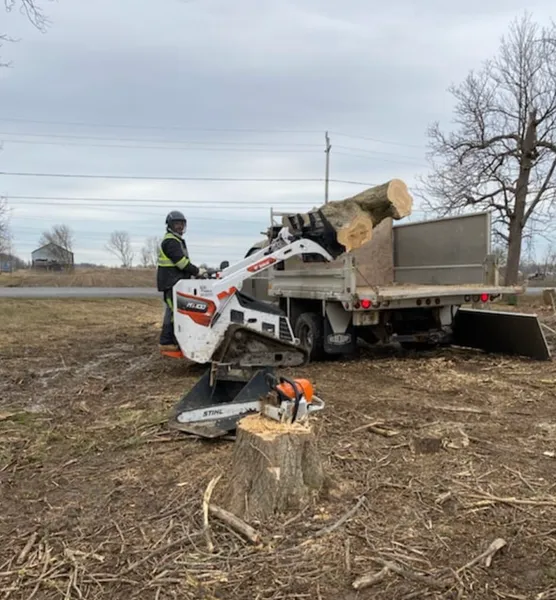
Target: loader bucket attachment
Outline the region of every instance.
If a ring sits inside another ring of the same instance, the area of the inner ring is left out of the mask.
[[[338,257],[346,251],[345,247],[337,241],[337,233],[320,209],[304,214],[293,214],[284,217],[284,225],[286,225],[292,235],[301,237],[313,241],[323,247],[334,259]],[[323,262],[324,258],[319,255],[311,255],[310,254],[302,256],[303,262]]]
[[[202,437],[211,439],[230,434],[236,429],[237,422],[244,416],[255,411],[253,404],[269,393],[270,389],[266,374],[273,371],[266,369],[259,369],[247,382],[218,379],[211,385],[211,370],[209,369],[187,394],[182,397],[172,410],[168,424],[170,428]],[[219,410],[219,405],[226,405],[226,411]],[[213,415],[214,419],[206,420]]]
[[[460,308],[454,317],[452,345],[478,349],[491,353],[497,353],[527,357],[537,360],[550,360],[551,354],[540,324],[536,315],[519,313]]]

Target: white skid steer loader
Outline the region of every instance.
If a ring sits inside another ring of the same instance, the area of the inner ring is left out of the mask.
[[[276,420],[290,422],[304,420],[308,414],[324,407],[323,401],[314,394],[311,383],[303,379],[290,380],[275,376],[276,368],[301,366],[309,361],[308,351],[294,338],[289,320],[279,308],[243,294],[240,290],[243,281],[269,267],[297,255],[317,255],[319,260],[331,261],[346,250],[337,241],[334,231],[322,213],[318,211],[312,214],[309,226],[292,216],[289,227],[281,228],[269,245],[221,271],[215,278],[181,280],[173,287],[174,333],[183,356],[196,363],[209,364],[208,370],[191,390],[174,406],[169,423],[170,427],[202,437],[213,438],[223,436],[234,430],[239,419],[249,413],[258,412]]]

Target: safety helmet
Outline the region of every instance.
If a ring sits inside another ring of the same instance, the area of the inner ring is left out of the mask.
[[[170,227],[171,227],[173,222],[176,221],[183,221],[187,224],[187,221],[184,215],[179,211],[172,211],[170,212],[169,212],[166,218],[166,225]]]

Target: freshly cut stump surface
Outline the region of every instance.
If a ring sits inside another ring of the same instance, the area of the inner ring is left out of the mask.
[[[224,503],[229,511],[248,522],[255,520],[262,522],[276,514],[302,508],[315,495],[320,492],[324,484],[325,477],[314,435],[309,424],[282,424],[257,414],[247,416],[239,422],[232,458],[230,484],[224,499]]]

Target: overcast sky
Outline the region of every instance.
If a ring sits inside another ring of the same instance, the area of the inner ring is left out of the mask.
[[[54,2],[41,1],[52,23],[44,35],[34,29],[19,12],[5,13],[0,5],[0,30],[20,40],[0,48],[1,58],[13,65],[0,70],[0,141],[0,171],[21,174],[0,176],[0,195],[9,196],[15,252],[28,261],[42,231],[56,223],[68,223],[76,233],[75,262],[118,263],[103,247],[113,229],[129,230],[138,253],[146,236],[163,234],[165,213],[175,208],[188,216],[187,239],[193,261],[213,264],[242,257],[269,222],[270,210],[303,210],[324,202],[324,131],[330,131],[331,147],[330,198],[341,199],[394,177],[403,178],[411,188],[426,170],[426,128],[434,119],[449,127],[453,99],[446,89],[494,53],[511,20],[527,8],[537,21],[556,16],[552,0],[470,0],[460,3],[432,0],[373,3],[368,0],[236,0],[58,0]],[[216,181],[212,178],[269,178],[275,182]],[[75,175],[111,175],[107,178],[74,178]],[[417,207],[413,219],[423,218]],[[170,178],[207,178],[202,181]]]

